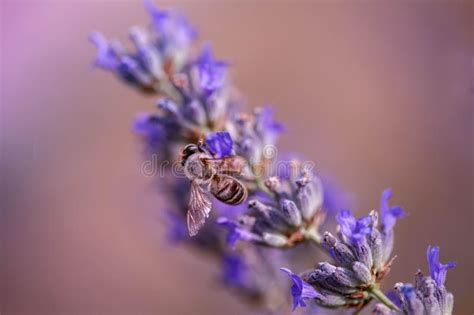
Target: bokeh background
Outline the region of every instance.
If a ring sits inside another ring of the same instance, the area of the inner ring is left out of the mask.
[[[279,120],[284,121],[289,129],[280,142],[282,150],[303,152],[355,196],[358,214],[377,207],[380,193],[386,187],[393,187],[396,202],[404,206],[410,214],[396,227],[396,263],[385,283],[387,289],[397,281],[411,281],[418,267],[426,271],[425,250],[429,244],[440,244],[442,260],[457,260],[459,267],[449,272],[447,286],[455,295],[455,314],[474,313],[473,203],[473,103],[472,96],[473,10],[470,1],[306,1],[194,1],[157,4],[181,8],[199,29],[201,38],[212,42],[217,55],[233,62],[233,79],[247,97],[249,107],[272,103]],[[128,88],[107,73],[91,68],[96,49],[86,40],[90,30],[101,30],[108,36],[125,39],[128,26],[149,22],[141,1],[1,1],[1,199],[1,314],[245,314],[249,311],[216,283],[218,266],[184,247],[170,247],[163,238],[164,228],[160,223],[161,203],[149,180],[140,174],[140,146],[130,129],[135,112],[153,109],[153,98],[145,97]]]

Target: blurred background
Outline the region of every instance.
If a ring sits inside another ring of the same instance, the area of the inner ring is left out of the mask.
[[[442,261],[455,260],[460,265],[448,274],[447,287],[455,296],[455,314],[471,314],[474,310],[473,203],[473,116],[472,87],[473,11],[470,1],[401,1],[397,2],[355,1],[191,1],[183,2],[156,2],[163,7],[174,6],[184,11],[199,30],[201,38],[212,42],[216,55],[232,62],[232,76],[251,106],[273,104],[278,119],[289,127],[280,144],[280,149],[301,152],[316,162],[316,167],[337,180],[339,184],[354,194],[357,214],[376,208],[383,188],[393,187],[396,202],[405,207],[409,214],[396,228],[396,263],[384,284],[386,289],[398,281],[412,281],[417,268],[427,271],[425,252],[429,244],[440,244]],[[90,31],[99,30],[109,37],[126,38],[128,26],[149,23],[141,1],[7,1],[1,1],[1,209],[1,314],[245,314],[249,310],[216,282],[217,266],[183,247],[170,247],[164,239],[164,229],[160,222],[160,201],[149,180],[140,174],[141,147],[130,129],[135,112],[153,109],[154,99],[139,94],[105,72],[91,68],[96,48],[86,40]]]

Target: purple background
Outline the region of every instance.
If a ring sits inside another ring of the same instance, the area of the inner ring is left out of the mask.
[[[401,1],[389,4],[376,1],[246,2],[189,1],[174,4],[187,13],[203,38],[212,41],[217,55],[233,62],[232,74],[237,85],[248,98],[249,106],[273,103],[278,118],[289,127],[280,144],[282,150],[302,152],[315,161],[318,168],[332,175],[356,196],[359,215],[377,207],[380,193],[387,185],[393,188],[396,202],[404,206],[410,214],[397,226],[395,251],[398,257],[391,274],[383,283],[387,289],[397,281],[412,281],[417,268],[426,271],[425,250],[429,244],[440,244],[442,261],[455,260],[460,264],[448,274],[447,286],[455,295],[455,314],[471,314],[474,309],[473,236],[473,112],[471,76],[472,54],[472,5],[467,1]],[[219,268],[209,260],[183,248],[170,248],[163,239],[164,229],[159,222],[162,205],[151,185],[152,181],[140,175],[140,146],[130,130],[132,118],[137,111],[152,110],[154,100],[127,88],[108,74],[90,69],[96,49],[87,41],[88,32],[95,29],[103,31],[107,36],[125,38],[128,26],[147,23],[147,18],[140,1],[3,1],[1,5],[1,162],[2,168],[1,197],[1,314],[243,314],[248,310],[215,282]]]

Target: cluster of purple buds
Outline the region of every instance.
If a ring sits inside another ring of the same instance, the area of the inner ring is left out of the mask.
[[[446,278],[447,270],[455,267],[456,263],[450,262],[444,264],[439,261],[439,247],[433,247],[429,246],[427,252],[427,256],[430,272],[430,276],[424,276],[420,270],[416,273],[414,285],[410,283],[396,283],[395,288],[399,296],[401,307],[404,313],[408,315],[422,315],[426,314],[433,315],[451,315],[453,311],[454,298],[452,293],[448,292],[444,285]],[[383,306],[377,305],[376,314],[383,315],[393,314]]]
[[[389,271],[393,261],[390,257],[393,241],[393,227],[397,218],[403,215],[403,210],[398,206],[388,206],[388,200],[392,194],[388,189],[382,194],[381,213],[382,224],[378,228],[378,215],[376,211],[372,211],[369,215],[356,219],[350,211],[344,209],[335,217],[339,223],[337,237],[328,232],[324,233],[322,243],[334,260],[334,264],[327,262],[322,262],[318,264],[316,269],[308,272],[301,276],[301,280],[306,288],[305,292],[296,290],[292,291],[295,307],[299,304],[303,306],[302,301],[308,298],[314,299],[318,305],[328,307],[351,307],[362,308],[373,298],[380,298],[378,286],[380,282]],[[299,277],[287,269],[282,270],[290,275],[296,287],[301,287],[295,279]]]
[[[137,115],[134,125],[134,129],[138,134],[143,136],[146,142],[153,153],[158,153],[166,158],[171,157],[176,157],[183,146],[189,143],[196,143],[201,139],[205,139],[209,131],[214,129],[218,130],[223,128],[223,125],[227,118],[225,109],[221,108],[225,106],[225,103],[216,104],[211,102],[203,103],[195,99],[188,102],[180,103],[176,102],[169,98],[161,98],[157,103],[158,112],[153,114],[143,113]]]
[[[321,209],[323,202],[323,193],[320,179],[307,170],[301,169],[298,175],[286,178],[280,177],[270,177],[263,183],[271,196],[262,196],[258,199],[252,199],[248,201],[249,212],[241,216],[236,220],[231,220],[223,217],[218,219],[218,224],[222,225],[228,229],[227,243],[233,247],[238,239],[272,247],[291,247],[300,242],[308,240],[319,242],[321,238],[318,231],[319,227],[324,220],[325,214]]]
[[[152,153],[158,153],[164,158],[177,156],[177,152],[188,143],[195,143],[201,139],[205,139],[208,132],[224,130],[230,118],[234,101],[234,97],[227,83],[227,70],[228,66],[226,62],[214,59],[210,46],[206,44],[198,56],[193,56],[191,46],[196,36],[196,32],[179,12],[172,10],[158,10],[151,1],[145,1],[145,5],[152,19],[152,25],[147,28],[135,26],[130,31],[130,37],[136,47],[136,51],[129,52],[117,41],[107,41],[102,34],[95,32],[89,37],[97,46],[96,66],[112,72],[122,79],[144,92],[157,94],[160,98],[157,102],[158,113],[141,113],[136,117],[134,128],[137,133],[143,135]]]
[[[197,61],[190,63],[189,70],[174,74],[174,78],[178,78],[173,83],[173,89],[168,93],[168,97],[160,99],[157,103],[158,113],[150,114],[138,114],[134,126],[137,133],[142,134],[155,152],[170,154],[177,157],[177,152],[189,143],[196,143],[200,140],[205,138],[209,132],[223,130],[231,119],[231,96],[227,91],[225,86],[214,84],[212,90],[208,89],[209,79],[202,79],[207,81],[202,81],[200,76],[195,76],[193,70],[198,69],[207,61],[206,72],[215,71],[225,75],[218,62],[214,60],[207,46],[204,53],[205,57],[199,57]],[[178,96],[173,96],[177,92]]]
[[[137,51],[129,51],[117,40],[108,41],[101,33],[97,32],[92,33],[89,39],[97,45],[97,52],[96,65],[115,74],[121,79],[147,93],[160,93],[169,89],[173,81],[172,74],[181,71],[186,65],[191,45],[196,37],[196,31],[179,12],[171,10],[160,10],[150,1],[145,1],[145,5],[152,19],[152,24],[148,27],[133,26],[128,33]]]
[[[215,159],[238,155],[246,159],[252,171],[258,171],[268,165],[261,163],[266,158],[262,148],[266,145],[274,145],[284,127],[275,121],[270,107],[257,108],[250,114],[239,112],[241,101],[229,81],[227,74],[229,64],[215,58],[209,45],[204,45],[200,53],[194,56],[192,46],[196,37],[196,31],[177,10],[159,10],[150,0],[145,0],[145,6],[153,21],[149,27],[133,27],[130,31],[130,37],[137,50],[128,51],[116,40],[108,41],[102,34],[95,32],[89,37],[97,47],[96,66],[111,72],[130,85],[142,92],[155,94],[158,98],[155,113],[141,113],[135,118],[134,131],[145,140],[146,153],[159,157],[157,163],[165,161],[176,161],[187,144],[201,142]],[[206,224],[195,237],[189,237],[186,221],[190,193],[188,180],[171,176],[160,177],[160,188],[166,190],[170,207],[164,216],[168,230],[168,239],[174,243],[183,241],[203,252],[212,254],[222,262],[222,278],[226,284],[237,289],[239,293],[252,298],[264,299],[268,291],[269,275],[261,270],[268,264],[251,248],[229,254],[222,241],[223,231],[211,223]],[[227,205],[213,201],[210,216],[221,215],[232,217],[237,210],[229,211]],[[252,176],[252,180],[246,181],[250,194],[257,190],[257,185],[251,181],[257,176]],[[260,281],[254,280],[257,273]]]
[[[282,124],[274,120],[272,107],[267,106],[255,108],[252,114],[242,113],[235,114],[233,118],[225,127],[230,133],[235,143],[236,154],[245,158],[253,168],[255,173],[261,176],[267,170],[269,162],[275,157],[276,153],[274,146],[279,136],[285,129]]]

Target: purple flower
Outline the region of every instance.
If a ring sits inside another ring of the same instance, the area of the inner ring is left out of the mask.
[[[251,115],[243,113],[234,114],[231,123],[227,127],[232,136],[235,143],[235,148],[238,155],[246,158],[252,164],[258,166],[264,159],[266,164],[271,160],[276,158],[276,152],[274,146],[279,135],[284,129],[280,123],[274,121],[272,110],[268,107],[262,108],[255,108]],[[279,172],[277,175],[280,176]]]
[[[228,232],[226,240],[226,244],[234,250],[237,240],[241,240],[249,242],[262,242],[262,238],[258,235],[244,229],[236,222],[223,217],[216,219],[216,223],[228,229]]]
[[[109,70],[116,70],[120,63],[117,53],[114,50],[109,44],[106,39],[101,33],[97,32],[91,33],[89,38],[91,42],[95,44],[97,48],[97,52],[96,56],[95,65],[102,68]]]
[[[225,79],[228,67],[228,63],[220,60],[215,60],[211,49],[209,45],[205,45],[201,54],[196,61],[196,65],[198,69],[199,75],[200,86],[202,90],[209,94],[223,87],[225,83]]]
[[[271,247],[292,247],[298,243],[308,241],[311,237],[316,238],[320,237],[318,230],[319,226],[323,223],[325,215],[320,210],[322,202],[322,193],[319,178],[305,171],[301,171],[299,177],[288,179],[273,176],[264,181],[265,186],[271,194],[272,198],[262,198],[256,194],[254,199],[248,200],[248,212],[240,216],[237,222],[222,218],[220,223],[229,229],[228,244],[234,245],[236,238]]]
[[[185,48],[196,38],[197,34],[196,30],[190,25],[185,17],[178,12],[171,10],[161,10],[156,6],[154,4],[152,0],[145,0],[145,8],[151,16],[153,25],[161,40],[160,45],[162,49],[173,48]]]
[[[383,191],[381,198],[380,205],[380,209],[382,225],[382,230],[387,232],[392,230],[396,223],[396,220],[404,216],[404,209],[397,205],[393,206],[389,206],[389,200],[392,196],[392,190],[389,188]]]
[[[352,241],[356,243],[364,240],[366,235],[369,235],[372,231],[373,224],[373,220],[371,216],[365,216],[357,220],[356,220],[351,211],[347,210],[342,210],[337,214],[336,219],[339,223],[342,234],[348,238]]]
[[[291,289],[291,293],[293,298],[293,311],[298,307],[298,305],[302,307],[306,307],[305,299],[310,299],[315,298],[319,296],[318,292],[309,284],[302,280],[299,276],[295,274],[290,270],[286,268],[280,268],[280,270],[286,273],[290,277],[293,282]]]
[[[157,28],[161,30],[163,25],[170,19],[170,15],[169,11],[165,10],[161,10],[154,4],[152,0],[145,0],[144,2],[145,8],[148,12],[152,18],[153,23]]]
[[[449,262],[443,265],[439,260],[439,250],[440,250],[438,246],[429,246],[427,252],[427,256],[429,267],[431,278],[436,281],[437,286],[445,285],[444,284],[446,278],[447,270],[452,268],[456,266],[456,262]]]
[[[97,46],[97,51],[95,65],[99,67],[114,73],[116,75],[121,79],[130,84],[138,87],[145,92],[151,92],[153,89],[152,83],[154,79],[153,76],[156,72],[156,62],[149,62],[156,59],[155,52],[148,50],[143,54],[128,54],[125,49],[119,42],[115,41],[108,42],[103,35],[97,32],[93,32],[89,38]]]
[[[206,143],[211,153],[217,158],[221,158],[232,155],[233,144],[233,140],[228,132],[214,132],[207,135]]]
[[[164,131],[163,127],[159,122],[157,117],[153,115],[145,113],[139,113],[135,118],[133,126],[133,130],[138,134],[143,136],[147,142],[150,147],[157,145],[160,140],[164,138],[165,131]]]

